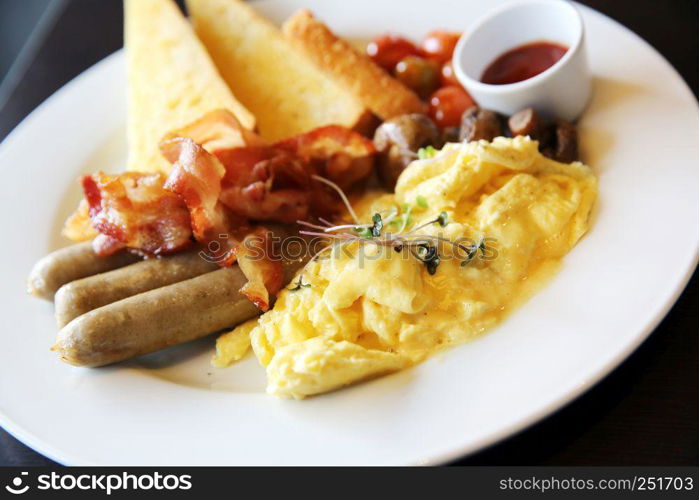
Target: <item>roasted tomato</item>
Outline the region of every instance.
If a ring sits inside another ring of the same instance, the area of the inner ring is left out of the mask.
[[[462,88],[457,86],[448,86],[438,90],[430,97],[429,104],[429,110],[430,116],[440,128],[456,126],[460,126],[461,117],[464,111],[476,103],[467,92]]]
[[[443,63],[449,61],[452,57],[456,45],[462,33],[440,30],[433,30],[422,40],[420,47],[423,53],[429,57]]]
[[[440,77],[440,68],[438,62],[421,57],[412,55],[404,58],[397,64],[394,71],[396,78],[408,87],[417,93],[421,98],[425,99],[439,87]]]
[[[399,36],[388,34],[376,38],[367,45],[367,54],[378,64],[392,74],[399,61],[410,55],[420,55],[420,50],[411,41]]]
[[[442,65],[440,73],[440,86],[444,87],[449,86],[461,86],[455,74],[453,66],[451,60]]]

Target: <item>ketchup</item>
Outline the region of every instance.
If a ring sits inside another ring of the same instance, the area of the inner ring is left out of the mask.
[[[500,55],[486,69],[481,78],[482,83],[501,85],[518,82],[528,79],[541,73],[552,66],[563,57],[568,48],[560,44],[547,41],[538,41],[516,47]]]

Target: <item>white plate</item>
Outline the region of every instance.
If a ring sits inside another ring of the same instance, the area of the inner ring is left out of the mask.
[[[408,371],[306,401],[282,401],[264,395],[264,373],[251,355],[240,365],[219,372],[208,366],[214,339],[210,338],[126,365],[97,370],[77,369],[61,364],[48,349],[56,333],[51,305],[25,296],[23,283],[34,261],[64,243],[59,234],[60,225],[78,198],[77,175],[96,170],[119,171],[124,163],[125,82],[123,53],[112,55],[64,87],[27,118],[0,147],[0,225],[6,233],[0,252],[4,273],[0,288],[0,306],[4,325],[0,342],[0,423],[21,440],[59,462],[71,464],[427,464],[443,462],[477,450],[536,422],[588,389],[626,358],[648,335],[676,300],[696,265],[699,245],[699,164],[699,115],[695,98],[675,71],[656,51],[627,29],[590,9],[582,8],[588,34],[590,62],[596,78],[594,99],[581,124],[583,154],[600,175],[600,199],[592,232],[572,251],[552,283],[494,331]],[[496,2],[445,0],[389,2],[358,0],[349,3],[313,0],[255,2],[254,6],[278,22],[300,6],[309,6],[342,35],[363,39],[392,29],[417,39],[432,27],[462,29]]]

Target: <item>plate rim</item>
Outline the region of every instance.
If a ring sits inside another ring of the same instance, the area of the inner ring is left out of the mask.
[[[509,429],[491,433],[491,435],[478,440],[480,444],[474,444],[428,459],[438,463],[445,464],[484,450],[518,434],[523,432],[569,405],[577,399],[595,387],[626,361],[642,344],[646,342],[658,326],[667,316],[686,289],[689,283],[699,266],[699,242],[697,242],[693,259],[674,291],[663,303],[657,314],[623,351],[621,351],[600,370],[582,385],[555,401],[550,403]],[[573,0],[576,7],[602,17],[613,25],[629,34],[651,51],[681,82],[685,93],[693,99],[695,106],[695,110],[699,115],[699,100],[685,79],[668,59],[657,49],[641,36],[615,19],[597,10]],[[471,447],[471,451],[461,451]]]

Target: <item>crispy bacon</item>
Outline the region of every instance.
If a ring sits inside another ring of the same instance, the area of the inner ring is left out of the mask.
[[[96,254],[103,257],[111,255],[126,247],[122,242],[104,234],[98,233],[96,237],[92,241],[92,248]]]
[[[371,141],[352,131],[331,125],[270,145],[265,144],[257,135],[244,129],[233,115],[226,111],[214,111],[191,124],[166,136],[160,144],[162,154],[174,165],[169,176],[131,172],[113,176],[100,173],[81,178],[85,199],[67,222],[64,233],[75,239],[92,239],[97,254],[107,255],[125,247],[149,255],[172,253],[190,245],[194,239],[205,246],[213,259],[222,266],[229,266],[237,261],[248,281],[240,291],[262,310],[269,309],[270,296],[277,293],[282,286],[283,268],[280,260],[273,258],[271,231],[252,223],[262,221],[291,223],[311,215],[324,215],[336,206],[336,195],[311,176],[321,175],[346,188],[366,177],[372,168],[375,150]]]
[[[308,216],[311,196],[311,182],[309,174],[298,159],[282,151],[278,151],[269,146],[217,150],[216,155],[225,166],[226,174],[223,179],[220,199],[233,213],[251,220],[266,221],[275,221],[291,223]]]
[[[310,177],[297,158],[263,144],[262,140],[253,133],[243,129],[235,117],[227,111],[214,111],[185,127],[168,135],[161,143],[161,151],[174,166],[167,183],[166,188],[183,196],[192,215],[194,232],[198,240],[211,240],[213,236],[204,233],[212,228],[220,228],[225,214],[251,220],[293,222],[308,215]],[[225,212],[217,201],[230,210]]]
[[[89,206],[86,199],[83,198],[74,213],[70,215],[66,221],[62,232],[64,236],[74,241],[85,241],[93,239],[99,234],[92,225],[92,222],[89,215]]]
[[[236,214],[251,220],[289,222],[307,218],[310,213],[327,214],[336,203],[334,194],[329,196],[323,185],[311,180],[311,175],[316,174],[326,177],[346,188],[367,176],[373,166],[375,150],[373,143],[357,133],[341,127],[331,125],[267,146],[253,146],[216,150],[214,153],[225,167],[226,173],[223,179],[220,200]]]
[[[348,188],[368,175],[373,167],[376,149],[372,141],[353,131],[337,125],[328,125],[294,137],[276,143],[275,148],[286,152],[298,158],[316,173],[331,180],[344,189]]]
[[[228,173],[217,157],[208,152],[189,138],[177,137],[161,142],[161,149],[166,158],[174,164],[172,171],[163,187],[179,195],[185,202],[190,213],[195,238],[206,246],[209,256],[223,267],[232,265],[236,260],[248,281],[240,291],[264,312],[268,309],[270,294],[274,294],[280,289],[283,272],[280,262],[271,259],[269,231],[261,227],[254,230],[248,226],[246,218],[240,218],[241,213],[224,204],[224,193],[231,194],[222,190],[222,182]],[[249,188],[262,180],[257,154],[245,154],[237,157],[236,161],[242,163],[245,158],[254,158],[246,164],[250,167],[247,172],[240,168],[231,173],[244,179]],[[237,148],[247,153],[247,148]]]
[[[241,243],[232,250],[236,256],[240,269],[248,281],[239,291],[263,311],[268,311],[270,303],[270,295],[276,295],[281,288],[283,277],[283,266],[280,260],[273,258],[271,237],[272,233],[265,228],[258,227],[255,231],[245,237]]]
[[[172,171],[164,185],[165,189],[180,196],[185,203],[191,217],[191,225],[196,239],[201,242],[207,242],[215,240],[228,231],[232,225],[246,222],[242,220],[233,221],[218,199],[221,193],[221,181],[226,173],[225,169],[218,159],[189,138],[177,137],[162,142],[160,146],[163,154],[173,165]]]
[[[191,230],[189,213],[185,204],[179,196],[163,188],[164,177],[159,174],[145,174],[130,172],[114,176],[110,176],[100,173],[82,177],[82,186],[89,208],[89,215],[94,228],[110,240],[101,237],[96,246],[96,252],[101,253],[113,250],[118,242],[124,246],[151,255],[170,254],[191,245]]]
[[[310,179],[312,174],[320,174],[346,188],[367,176],[373,165],[375,150],[373,142],[350,130],[334,125],[322,127],[301,135],[269,145],[264,145],[259,137],[242,129],[233,115],[226,111],[215,111],[186,127],[169,135],[161,144],[161,149],[168,160],[176,164],[166,186],[183,196],[192,214],[195,234],[200,232],[201,227],[218,226],[217,220],[221,218],[220,206],[216,207],[213,199],[217,199],[234,215],[247,220],[289,222],[307,218],[310,212],[329,213],[329,207],[335,206],[335,196],[328,194],[324,186]],[[189,145],[185,148],[185,136],[199,145],[199,149]],[[224,175],[214,160],[207,156],[207,152],[212,153],[223,167]],[[202,222],[196,212],[202,212]]]

